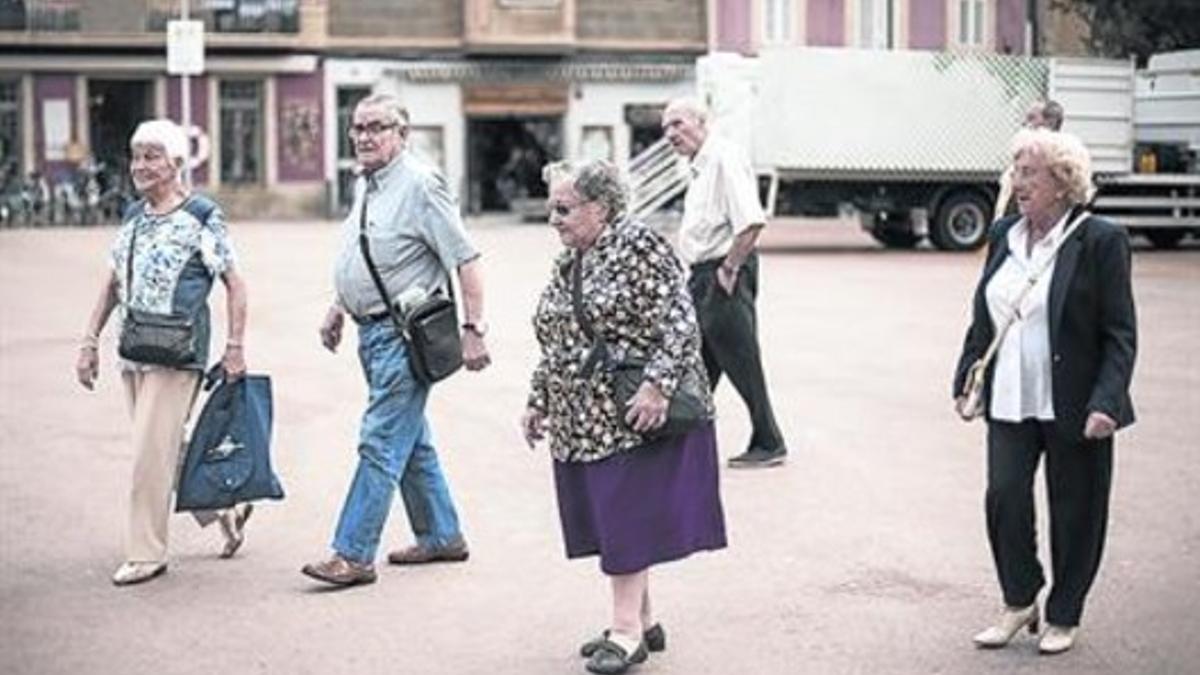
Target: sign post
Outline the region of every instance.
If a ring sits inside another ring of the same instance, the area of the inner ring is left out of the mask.
[[[190,189],[192,158],[191,140],[192,134],[191,107],[190,76],[204,74],[204,25],[202,21],[189,20],[188,0],[181,0],[181,19],[167,22],[167,65],[168,75],[180,75],[181,97],[181,126],[188,138],[188,149],[183,168],[183,184]]]

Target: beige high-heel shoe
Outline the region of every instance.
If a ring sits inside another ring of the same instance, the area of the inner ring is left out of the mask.
[[[1006,646],[1021,629],[1027,627],[1031,634],[1037,634],[1040,624],[1038,608],[1036,602],[1028,606],[1019,608],[1006,607],[995,625],[991,626],[974,636],[973,640],[977,647],[984,648],[1000,648]]]
[[[1071,649],[1076,639],[1078,631],[1077,627],[1071,627],[1049,624],[1046,631],[1040,639],[1038,648],[1041,654],[1050,655],[1063,653]]]

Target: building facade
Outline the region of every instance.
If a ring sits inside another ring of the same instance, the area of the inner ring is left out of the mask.
[[[879,49],[972,50],[1018,54],[1083,55],[1086,25],[1055,7],[1053,0],[715,0],[715,43],[719,49],[749,53],[777,44]]]
[[[411,110],[413,148],[441,166],[470,211],[510,210],[543,195],[539,167],[550,158],[589,156],[624,160],[658,137],[659,112],[670,98],[694,90],[694,58],[708,49],[710,15],[704,0],[191,0],[191,18],[204,21],[206,33],[205,75],[190,78],[190,112],[201,160],[192,176],[198,188],[216,195],[234,214],[280,216],[336,212],[346,204],[353,163],[346,132],[353,103],[370,92],[397,93]],[[52,181],[65,180],[89,158],[102,162],[113,176],[125,175],[128,137],[139,120],[157,116],[181,117],[181,78],[166,76],[165,25],[179,14],[179,0],[0,0],[0,164],[10,176],[39,172]]]

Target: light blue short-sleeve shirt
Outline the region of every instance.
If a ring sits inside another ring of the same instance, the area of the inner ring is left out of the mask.
[[[444,176],[434,168],[405,151],[386,166],[356,181],[354,205],[341,227],[341,249],[335,263],[334,280],[339,303],[352,315],[362,317],[384,312],[386,307],[371,277],[361,253],[359,241],[360,219],[366,205],[366,228],[372,257],[391,299],[416,286],[427,293],[447,287],[450,272],[479,255],[467,236],[459,214],[457,201],[450,192]]]

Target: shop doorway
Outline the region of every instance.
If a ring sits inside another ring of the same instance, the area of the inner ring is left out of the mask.
[[[89,79],[87,84],[89,136],[92,156],[101,190],[106,193],[132,194],[132,189],[128,172],[129,141],[138,123],[153,116],[153,82],[149,80],[125,79]]]
[[[514,212],[526,217],[543,212],[547,189],[541,178],[542,167],[547,163],[562,157],[562,118],[558,116],[513,116],[470,118],[468,122],[468,187],[470,212]]]

